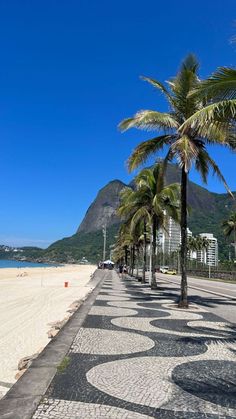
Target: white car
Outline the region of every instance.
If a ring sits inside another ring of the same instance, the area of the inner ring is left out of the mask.
[[[169,268],[169,266],[161,266],[160,268],[160,272],[165,274],[166,273],[168,272]]]

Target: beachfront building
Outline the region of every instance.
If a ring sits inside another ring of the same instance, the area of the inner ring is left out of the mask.
[[[174,221],[171,217],[167,217],[165,225],[165,229],[163,229],[159,230],[158,235],[158,243],[159,249],[162,253],[166,254],[170,254],[179,250],[180,249],[181,239],[181,229],[179,224]],[[187,228],[187,233],[188,237],[192,236],[192,232],[188,229]]]
[[[218,264],[218,243],[217,238],[214,237],[213,234],[209,233],[202,233],[198,236],[206,238],[209,242],[209,245],[207,249],[198,250],[197,253],[197,260],[200,262],[205,264],[209,266],[217,266]]]
[[[171,217],[167,217],[165,225],[165,229],[163,229],[159,230],[158,235],[158,242],[159,250],[164,254],[169,254],[177,250],[178,250],[179,246],[181,242],[181,232],[179,224],[177,224]]]

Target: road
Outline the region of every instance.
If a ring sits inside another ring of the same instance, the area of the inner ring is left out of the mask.
[[[236,323],[236,284],[233,284],[216,281],[211,281],[204,279],[200,279],[189,277],[188,280],[188,292],[190,300],[206,308],[206,309],[232,323]],[[179,275],[176,276],[158,273],[157,276],[157,280],[160,279],[163,281],[167,282],[172,289],[175,283],[178,287],[174,287],[173,293],[179,293],[180,281],[181,279]]]

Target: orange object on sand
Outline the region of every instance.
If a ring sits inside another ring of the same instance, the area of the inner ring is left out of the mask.
[[[69,283],[68,282],[64,282],[64,287],[67,288]]]

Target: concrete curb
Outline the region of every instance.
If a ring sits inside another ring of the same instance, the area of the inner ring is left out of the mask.
[[[97,269],[93,277],[87,285],[95,286],[92,292],[88,294],[84,302],[72,316],[56,336],[49,343],[39,355],[37,359],[34,360],[29,368],[23,375],[11,388],[5,396],[0,401],[0,419],[31,419],[40,401],[44,395],[57,371],[57,367],[61,362],[68,352],[73,341],[79,329],[84,321],[96,298],[102,286],[103,282],[108,273]]]

